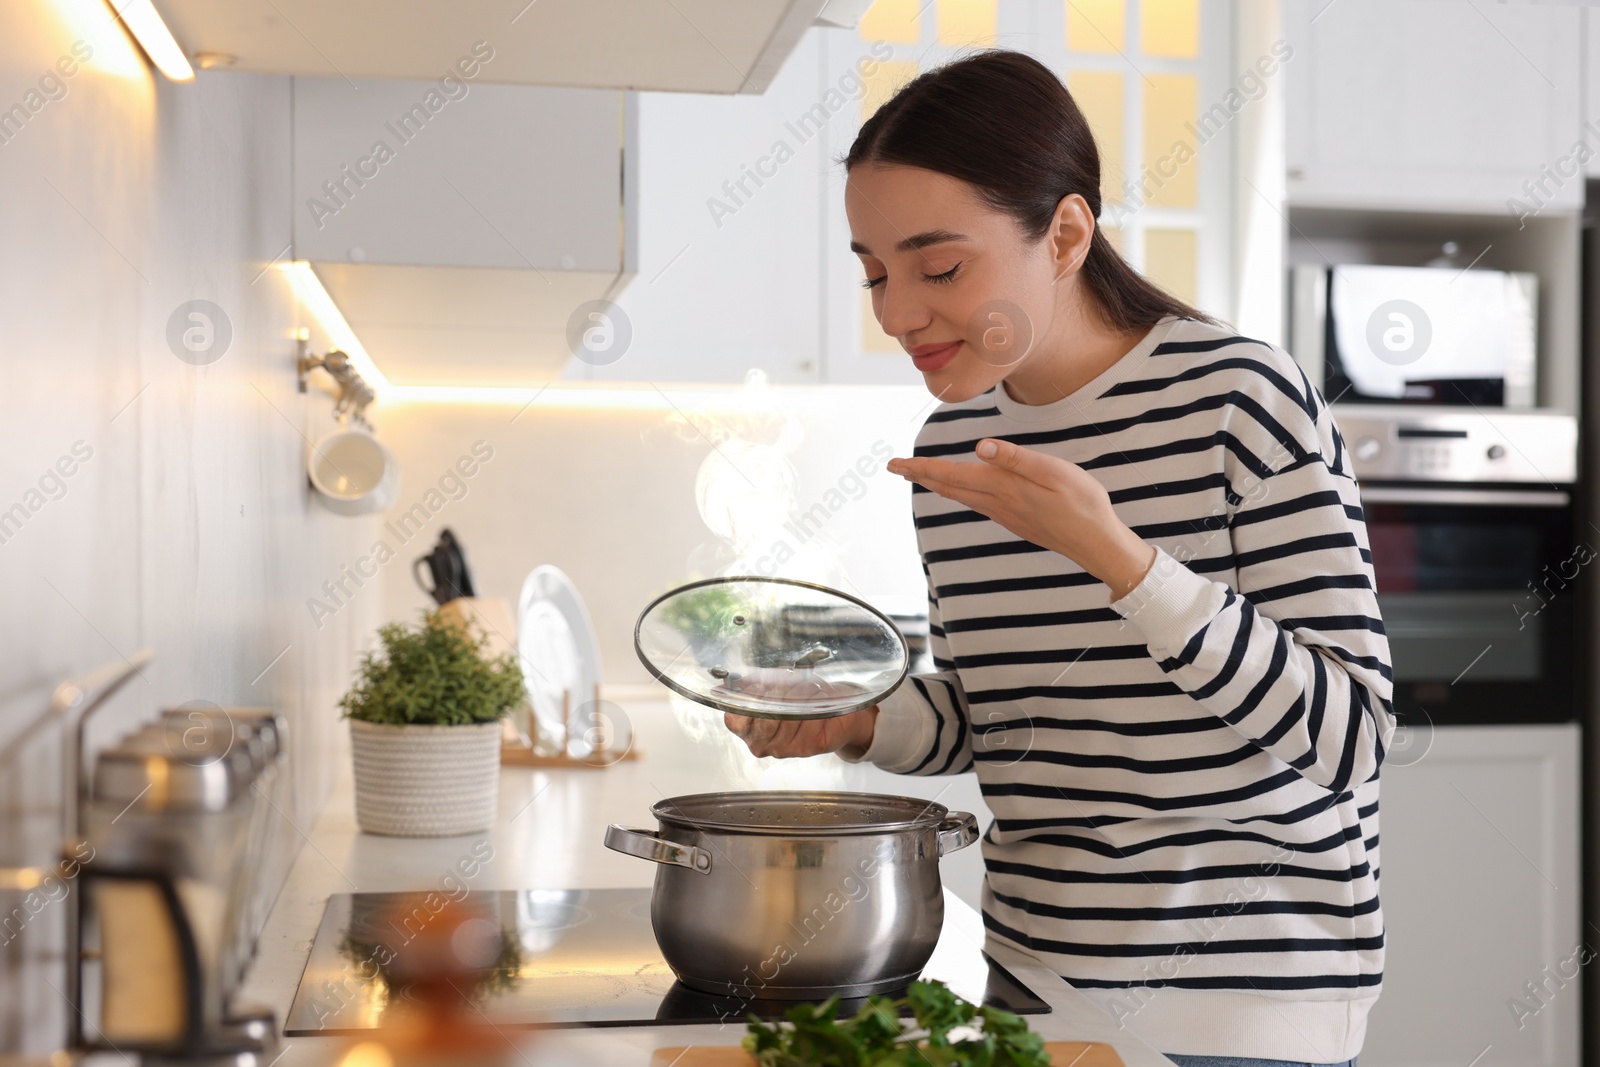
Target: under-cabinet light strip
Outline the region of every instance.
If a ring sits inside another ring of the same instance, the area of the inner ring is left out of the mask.
[[[106,0],[151,61],[166,77],[174,81],[193,81],[195,73],[182,49],[150,0]]]
[[[672,410],[683,405],[697,410],[716,409],[748,410],[753,400],[748,387],[740,385],[657,388],[653,386],[569,383],[514,387],[447,385],[409,385],[392,383],[375,364],[308,261],[295,261],[281,264],[295,294],[328,337],[329,345],[345,352],[360,375],[373,390],[379,404],[432,404],[603,410]]]

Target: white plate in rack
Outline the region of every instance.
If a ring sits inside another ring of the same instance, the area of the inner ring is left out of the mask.
[[[593,749],[579,712],[594,699],[601,672],[597,640],[583,601],[567,575],[554,565],[542,565],[534,569],[524,582],[519,601],[518,643],[524,677],[534,715],[547,735],[564,740],[567,754],[575,758],[587,757]],[[577,726],[568,738],[568,724],[563,718],[563,691],[567,693],[569,713]]]

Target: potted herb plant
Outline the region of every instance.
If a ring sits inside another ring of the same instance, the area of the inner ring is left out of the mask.
[[[486,659],[479,650],[485,642],[431,610],[416,627],[394,622],[379,628],[381,648],[362,654],[355,683],[338,703],[350,721],[357,821],[364,832],[416,837],[459,835],[487,829],[495,821],[502,715],[525,699],[523,676],[513,653]]]

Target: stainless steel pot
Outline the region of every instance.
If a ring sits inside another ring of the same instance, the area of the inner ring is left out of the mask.
[[[605,834],[606,847],[658,863],[651,904],[652,925],[665,960],[683,984],[698,991],[738,998],[816,999],[838,994],[855,997],[901,989],[917,978],[933,953],[945,915],[938,859],[978,839],[975,817],[915,798],[864,793],[756,791],[701,794],[664,799],[650,808],[660,826],[656,833],[612,823]]]

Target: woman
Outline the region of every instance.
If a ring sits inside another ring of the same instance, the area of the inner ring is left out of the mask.
[[[882,329],[903,344],[941,404],[922,428],[912,457],[888,466],[913,482],[914,515],[928,587],[935,673],[914,677],[873,709],[830,720],[782,723],[728,716],[755,755],[804,756],[830,751],[907,775],[976,772],[995,821],[985,836],[984,922],[994,937],[1032,952],[1139,1036],[1185,1065],[1247,1062],[1354,1063],[1381,980],[1384,932],[1378,900],[1378,768],[1393,725],[1392,676],[1356,481],[1326,401],[1283,350],[1234,333],[1155,287],[1127,267],[1095,222],[1101,208],[1099,158],[1085,119],[1057,77],[1029,56],[991,50],[920,75],[866,122],[847,157],[846,212]]]

